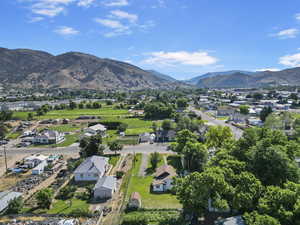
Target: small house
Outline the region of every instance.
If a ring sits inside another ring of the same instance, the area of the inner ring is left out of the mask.
[[[36,166],[36,167],[32,169],[32,175],[39,175],[43,173],[45,168],[48,164],[46,160],[43,161]]]
[[[172,166],[168,165],[164,165],[158,168],[157,169],[155,175],[154,174],[154,179],[152,183],[152,188],[153,192],[165,192],[172,189],[173,184],[173,180],[177,175],[176,171],[175,170]]]
[[[97,199],[108,199],[112,198],[113,195],[116,190],[116,178],[113,176],[105,176],[101,178],[100,177],[96,184],[93,190],[94,190],[94,198]]]
[[[131,195],[128,205],[128,208],[132,209],[136,209],[141,208],[142,205],[141,198],[140,194],[137,192],[133,192]]]
[[[24,165],[27,165],[29,169],[30,168],[33,168],[40,164],[42,162],[47,160],[48,158],[48,156],[45,156],[41,154],[35,154],[30,156],[29,156],[24,159]]]
[[[143,133],[139,135],[139,142],[142,143],[153,142],[155,139],[155,134],[151,134],[146,132],[147,133]]]
[[[85,133],[88,133],[92,135],[96,135],[98,134],[102,136],[105,136],[106,134],[106,130],[107,130],[105,126],[101,124],[97,124],[93,126],[91,126],[85,129]]]
[[[108,164],[109,159],[105,157],[95,156],[93,156],[88,158],[78,166],[76,170],[74,171],[74,175],[75,181],[98,181],[99,178],[103,177],[108,170],[109,168],[109,162]]]
[[[156,138],[155,138],[157,142],[170,142],[175,140],[176,135],[176,131],[172,130],[158,130],[156,133]]]
[[[64,134],[57,131],[51,130],[44,130],[44,131],[34,137],[33,142],[36,144],[56,144],[62,142],[64,139]]]
[[[224,219],[222,219],[215,221],[215,225],[246,225],[246,224],[243,218],[241,217],[243,216],[234,216],[236,217],[231,217]]]

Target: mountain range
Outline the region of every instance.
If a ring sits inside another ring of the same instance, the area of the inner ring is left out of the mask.
[[[68,88],[72,89],[121,90],[162,89],[167,89],[179,87],[188,87],[195,86],[201,88],[223,88],[260,87],[286,85],[300,85],[300,67],[274,72],[270,71],[254,72],[236,70],[221,72],[215,72],[207,73],[183,82],[175,79],[168,75],[163,74],[153,70],[144,70],[131,64],[111,59],[101,58],[88,54],[77,52],[70,52],[55,56],[46,52],[27,49],[17,49],[13,50],[5,48],[0,48],[0,86],[15,88]]]
[[[193,85],[197,85],[198,82],[203,79],[208,78],[220,76],[227,75],[231,75],[235,73],[239,73],[249,75],[256,73],[254,72],[246,71],[236,70],[232,70],[230,71],[214,72],[205,73],[205,74],[198,76],[195,77],[191,79],[187,80],[185,80],[185,82]]]
[[[209,77],[201,79],[195,85],[200,88],[236,88],[249,87],[247,88],[256,87],[265,87],[276,86],[289,85],[291,86],[300,85],[300,66],[295,68],[287,69],[280,71],[267,71],[259,72],[248,74],[241,72],[236,72],[231,74]]]
[[[27,49],[18,49],[12,50],[4,48],[0,48],[0,84],[7,86],[19,88],[61,88],[84,89],[112,90],[117,89],[134,89],[157,88],[173,88],[179,86],[188,86],[181,82],[162,76],[156,72],[146,71],[133,65],[123,62],[109,59],[101,58],[91,55],[78,52],[70,52],[55,56],[46,52]]]

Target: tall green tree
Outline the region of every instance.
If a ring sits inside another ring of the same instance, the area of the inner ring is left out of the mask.
[[[51,205],[53,197],[53,190],[49,188],[44,188],[46,189],[43,189],[37,192],[36,197],[38,207],[42,208],[43,209],[49,209]]]
[[[227,142],[232,140],[233,136],[232,132],[230,128],[226,126],[225,127],[219,126],[210,126],[205,136],[206,140],[206,143],[209,148],[216,148],[216,149],[220,148],[225,145],[226,145]]]
[[[19,198],[15,198],[9,201],[8,206],[6,210],[6,213],[9,214],[17,214],[21,212],[23,208],[24,204],[22,197],[17,197]]]

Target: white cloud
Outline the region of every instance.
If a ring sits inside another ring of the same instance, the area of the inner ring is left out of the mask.
[[[295,16],[296,20],[300,20],[300,13],[297,13]]]
[[[79,34],[79,31],[71,27],[64,26],[60,26],[60,27],[53,31],[61,35],[66,36],[71,36]]]
[[[287,55],[280,57],[279,62],[280,64],[290,67],[300,67],[300,53],[295,53],[297,54]]]
[[[276,36],[282,39],[293,38],[295,38],[299,32],[299,30],[295,28],[292,28],[288,29],[282,30],[275,34],[273,35]]]
[[[95,1],[96,0],[79,0],[79,2],[77,4],[78,6],[87,7],[91,6]]]
[[[114,18],[121,19],[125,19],[132,23],[133,23],[137,22],[138,18],[138,15],[134,14],[131,14],[127,12],[119,10],[115,10],[110,12],[112,14],[109,16]]]
[[[32,23],[38,22],[44,20],[44,17],[34,17],[32,18],[31,18],[29,22]]]
[[[184,65],[201,66],[205,66],[215,64],[218,60],[218,59],[212,56],[208,55],[208,53],[203,51],[191,52],[183,51],[171,52],[167,52],[161,51],[159,52],[155,52],[149,53],[147,54],[151,56],[149,58],[143,61],[143,63],[150,64],[158,64],[163,65],[172,66],[180,64]]]
[[[34,15],[35,14],[42,16],[50,17],[54,17],[65,11],[67,5],[75,1],[76,0],[34,0],[36,1],[28,0],[24,0],[21,2],[29,3],[30,5],[29,7]]]
[[[103,3],[105,6],[112,7],[120,7],[129,5],[129,2],[126,0],[108,0]]]
[[[262,68],[260,69],[256,69],[255,71],[259,72],[270,71],[274,72],[279,71],[281,70],[277,68]]]
[[[111,31],[104,33],[104,36],[109,38],[112,37],[123,35],[128,35],[132,33],[132,32],[129,28],[129,27],[121,23],[120,21],[116,20],[106,19],[96,18],[95,21],[103,26],[104,26],[111,29]]]
[[[119,21],[115,20],[105,19],[96,18],[95,21],[106,27],[119,30],[124,30],[128,29],[128,27],[124,25]]]

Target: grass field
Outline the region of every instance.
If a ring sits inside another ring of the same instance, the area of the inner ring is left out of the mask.
[[[89,206],[89,204],[85,201],[77,199],[71,199],[71,203],[70,200],[55,200],[55,201],[52,205],[51,209],[47,211],[47,213],[52,214],[68,214],[72,212],[73,210],[78,209],[84,210],[88,210]]]
[[[139,169],[141,164],[141,155],[137,155],[137,160],[134,166],[132,175],[129,186],[129,196],[134,192],[139,192],[141,196],[142,200],[142,206],[143,208],[154,209],[160,209],[165,208],[174,209],[181,208],[181,204],[179,202],[176,198],[176,196],[169,193],[157,194],[151,193],[150,189],[153,178],[152,176],[148,176],[142,177],[138,176]]]

